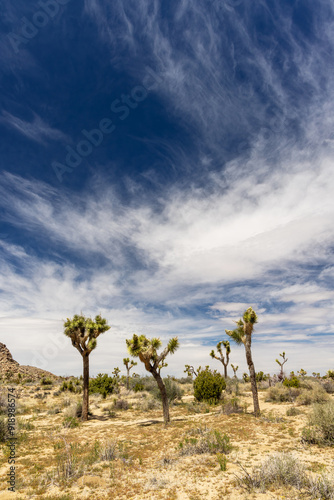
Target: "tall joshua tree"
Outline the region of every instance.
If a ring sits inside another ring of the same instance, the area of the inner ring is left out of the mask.
[[[162,344],[159,338],[148,339],[145,335],[138,336],[134,334],[132,339],[127,339],[126,342],[130,356],[139,357],[140,361],[144,364],[146,370],[152,374],[156,381],[160,391],[162,399],[163,411],[163,416],[166,427],[170,421],[169,410],[169,405],[166,388],[160,374],[161,369],[167,366],[165,360],[168,354],[173,354],[179,346],[179,343],[177,337],[172,338],[168,343],[167,347],[158,355],[157,351]]]
[[[216,347],[218,352],[218,355],[216,355],[213,349],[210,353],[210,356],[214,359],[220,360],[224,367],[224,377],[226,380],[227,376],[227,368],[229,361],[229,357],[231,350],[229,341],[228,340],[226,341],[222,341],[218,342]],[[222,345],[224,346],[225,350],[225,357],[222,351]]]
[[[123,358],[123,362],[126,368],[127,372],[127,390],[129,390],[129,384],[130,374],[130,370],[138,363],[133,360],[131,360],[131,363],[129,358]]]
[[[257,323],[257,316],[254,310],[250,306],[245,312],[242,319],[236,322],[237,327],[234,331],[225,330],[226,334],[229,336],[239,345],[243,343],[245,347],[246,358],[249,370],[250,376],[251,387],[253,398],[254,412],[255,416],[260,416],[260,411],[257,387],[255,370],[252,358],[251,347],[251,341],[252,333],[254,328],[254,324]]]
[[[64,325],[64,334],[70,338],[74,347],[79,351],[83,359],[83,394],[82,417],[83,422],[88,420],[89,390],[89,355],[95,348],[97,344],[97,337],[111,328],[107,325],[107,321],[99,315],[96,316],[94,322],[91,318],[80,315],[75,315],[72,319],[68,318]]]

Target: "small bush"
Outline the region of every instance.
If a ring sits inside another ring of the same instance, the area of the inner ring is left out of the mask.
[[[48,378],[43,377],[40,382],[42,386],[43,385],[52,385],[52,383],[53,383],[51,379],[47,377]]]
[[[145,388],[143,384],[139,382],[136,382],[133,388],[134,392],[140,392],[145,390]]]
[[[239,405],[239,399],[235,397],[227,400],[224,400],[224,402],[222,406],[222,413],[226,415],[234,414],[238,413],[242,413],[244,412],[244,408]]]
[[[314,404],[311,413],[308,418],[308,426],[303,428],[302,435],[302,440],[311,444],[321,444],[330,446],[334,446],[334,401],[330,401],[324,404]]]
[[[116,409],[123,410],[128,410],[129,408],[129,404],[126,400],[122,399],[121,399],[114,401],[114,406]]]
[[[295,407],[290,407],[292,408],[287,409],[286,414],[288,416],[294,416],[298,415],[302,413],[299,409]]]
[[[89,394],[96,393],[101,394],[105,399],[108,394],[118,392],[118,381],[117,377],[112,377],[107,374],[98,374],[97,376],[89,381]]]
[[[296,388],[291,388],[280,385],[282,384],[277,384],[269,389],[266,401],[275,402],[294,402],[297,397],[301,392],[301,390]]]
[[[108,440],[103,443],[100,447],[99,452],[99,459],[102,461],[109,461],[114,460],[117,458],[118,454],[117,445],[117,441],[113,440]]]
[[[63,427],[68,428],[75,428],[79,426],[79,422],[78,418],[70,416],[66,416],[63,421]]]
[[[332,379],[328,379],[321,383],[322,386],[328,394],[334,394],[334,381]]]
[[[226,383],[224,377],[219,373],[215,370],[213,371],[206,367],[206,369],[199,372],[194,382],[194,396],[196,400],[201,401],[206,401],[213,404],[217,403],[221,396],[222,391],[226,388]]]
[[[289,379],[284,379],[283,384],[286,387],[296,387],[296,388],[300,387],[300,380],[295,376],[294,376]]]
[[[305,467],[300,463],[298,459],[288,452],[281,452],[268,456],[264,462],[258,467],[254,468],[251,474],[246,473],[243,477],[238,477],[239,484],[249,490],[256,489],[260,489],[263,493],[273,486],[279,487],[282,486],[292,486],[301,489],[305,484],[306,478]]]
[[[309,481],[308,487],[307,489],[312,499],[321,500],[334,500],[334,483],[333,479],[329,477],[324,473],[314,478],[310,478]]]
[[[194,437],[187,437],[179,443],[179,453],[182,455],[191,455],[208,453],[211,454],[219,453],[228,454],[232,450],[232,446],[230,443],[230,439],[225,433],[223,436],[219,430],[214,430],[198,428],[190,430],[187,434]]]
[[[329,397],[325,390],[322,386],[317,383],[313,383],[310,389],[303,389],[296,399],[297,404],[302,405],[310,405],[316,403],[322,403],[328,401]]]

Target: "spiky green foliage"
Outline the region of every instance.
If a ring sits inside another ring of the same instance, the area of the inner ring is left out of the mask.
[[[231,350],[229,341],[228,340],[226,341],[222,341],[218,342],[216,347],[218,352],[218,355],[216,355],[213,349],[210,353],[210,356],[214,359],[216,359],[222,363],[224,367],[224,373],[225,379],[227,376],[227,368],[229,361],[229,357]],[[225,350],[225,355],[222,350],[222,346],[224,346]]]
[[[160,374],[160,370],[164,367],[166,367],[165,359],[169,353],[173,355],[179,346],[179,343],[177,337],[170,339],[166,348],[159,355],[157,351],[162,345],[161,340],[157,338],[148,339],[145,335],[138,336],[134,334],[132,339],[127,339],[126,342],[129,353],[134,357],[139,357],[140,361],[144,363],[146,369],[152,373],[155,371]]]
[[[96,316],[94,321],[89,317],[87,318],[82,315],[74,315],[73,319],[68,318],[64,325],[64,334],[70,338],[74,347],[79,351],[82,356],[85,353],[89,353],[96,348],[97,342],[96,340],[99,335],[110,329],[110,326],[107,325],[107,320],[98,315]]]
[[[188,373],[186,374],[190,377],[192,377],[194,374],[196,378],[198,371],[197,369],[197,373],[195,369],[192,365],[190,365],[186,364],[185,367],[184,373]]]
[[[232,331],[230,330],[225,330],[226,334],[232,338],[238,345],[245,344],[246,329],[246,325],[248,324],[253,326],[258,320],[257,316],[254,310],[250,306],[245,312],[242,319],[235,322],[237,324],[237,328]]]

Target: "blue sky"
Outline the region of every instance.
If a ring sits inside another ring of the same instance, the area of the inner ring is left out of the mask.
[[[279,369],[274,360],[284,349],[289,359],[285,369],[325,372],[334,366],[333,318],[334,292],[333,220],[334,208],[334,140],[333,1],[272,1],[122,0],[62,0],[18,1],[1,0],[1,19],[0,202],[1,226],[0,254],[1,276],[0,311],[1,339],[20,363],[39,366],[60,374],[80,374],[81,358],[62,333],[63,320],[81,311],[88,316],[100,313],[107,318],[112,329],[101,337],[91,359],[91,373],[109,372],[127,355],[125,342],[134,332],[160,337],[163,342],[178,334],[181,346],[164,372],[182,375],[184,364],[219,366],[208,354],[249,305],[254,307],[260,318],[252,341],[256,369],[274,373]],[[242,347],[232,346],[231,361],[245,371],[246,364]]]

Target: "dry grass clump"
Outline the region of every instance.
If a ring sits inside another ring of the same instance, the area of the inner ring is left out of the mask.
[[[302,440],[311,444],[320,444],[330,446],[334,446],[334,401],[330,401],[324,404],[314,404],[311,412],[308,418],[308,426],[303,428],[302,435]]]
[[[308,477],[305,466],[293,455],[289,452],[281,452],[268,456],[266,460],[258,467],[254,468],[251,475],[239,464],[244,472],[244,476],[240,477],[236,476],[240,487],[244,488],[249,491],[255,490],[259,490],[264,493],[273,487],[277,488],[282,487],[293,487],[299,490],[303,490],[303,498],[310,498],[320,500],[334,500],[334,483],[333,479],[324,473],[318,476]]]
[[[120,410],[128,410],[129,408],[129,404],[127,400],[123,399],[119,399],[114,401],[114,408]]]
[[[219,453],[228,454],[232,450],[232,446],[230,443],[230,438],[226,434],[222,435],[220,431],[215,429],[206,429],[198,428],[196,429],[191,429],[187,434],[195,437],[185,437],[184,440],[179,443],[179,451],[180,455],[191,455],[208,453],[211,454]]]
[[[316,403],[322,403],[328,401],[330,397],[325,390],[319,383],[315,382],[309,382],[307,388],[301,390],[301,392],[296,399],[296,403],[300,405],[310,405]]]
[[[266,402],[294,402],[301,393],[301,389],[295,388],[291,388],[284,386],[280,384],[276,384],[276,385],[269,388],[268,393],[266,398]]]
[[[244,407],[240,406],[239,402],[240,402],[238,398],[234,397],[230,398],[224,398],[224,399],[221,410],[223,414],[227,415],[239,413],[243,413],[245,409]]]
[[[294,455],[288,452],[281,452],[268,456],[264,462],[258,467],[253,469],[252,473],[250,474],[240,465],[245,474],[243,477],[237,477],[240,486],[249,490],[258,489],[263,493],[269,488],[273,486],[279,487],[282,486],[292,486],[300,490],[305,484],[306,473],[305,472],[305,468]]]
[[[295,407],[292,407],[287,409],[286,414],[288,416],[295,416],[301,414],[302,412],[301,410]]]

